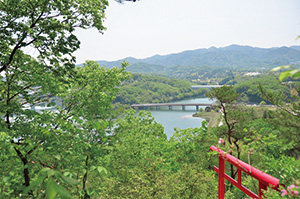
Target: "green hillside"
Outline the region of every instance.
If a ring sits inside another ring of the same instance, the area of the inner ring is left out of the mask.
[[[131,65],[135,65],[134,70],[146,72],[148,71],[145,69],[136,69],[139,67],[143,68],[146,64],[157,65],[169,68],[180,65],[185,66],[202,66],[207,65],[217,67],[225,67],[237,69],[254,70],[265,68],[269,69],[281,65],[287,65],[293,63],[298,63],[300,60],[300,47],[296,46],[288,47],[260,48],[248,46],[230,45],[230,46],[219,48],[212,47],[207,49],[202,49],[192,50],[166,55],[157,55],[144,59],[138,59],[130,57],[111,62],[105,61],[98,61],[99,64],[109,68],[113,66],[120,66],[122,61],[126,60]]]

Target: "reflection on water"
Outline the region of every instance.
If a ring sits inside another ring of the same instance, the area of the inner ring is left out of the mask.
[[[166,133],[169,139],[171,137],[174,131],[174,128],[186,129],[187,128],[192,128],[201,127],[201,122],[205,119],[192,117],[192,116],[196,111],[196,107],[194,106],[187,106],[184,111],[183,109],[182,111],[182,107],[173,107],[173,110],[168,110],[168,107],[161,107],[160,110],[157,110],[153,107],[152,109],[148,109],[152,114],[157,122],[163,125]],[[214,102],[212,101],[207,98],[195,98],[197,99],[193,99],[178,101],[172,103],[210,103]],[[198,107],[203,109],[206,107]]]

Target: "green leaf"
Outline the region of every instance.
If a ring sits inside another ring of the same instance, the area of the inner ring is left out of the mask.
[[[64,175],[61,175],[62,179],[67,183],[71,185],[75,185],[79,183],[76,179],[71,178]]]
[[[72,198],[72,195],[70,195],[69,191],[60,185],[59,184],[55,184],[55,188],[57,192],[59,195],[60,196],[63,198]]]
[[[100,175],[102,171],[106,174],[108,173],[106,169],[104,167],[100,166],[98,166],[97,169]]]
[[[41,169],[41,171],[42,173],[47,172],[52,169],[49,168],[45,168]]]
[[[294,76],[292,77],[296,79],[300,77],[300,70],[296,70],[298,71],[293,75]]]
[[[300,75],[300,69],[292,69],[291,71],[290,69],[290,73],[293,78],[298,78]]]
[[[55,188],[55,183],[52,178],[50,178],[47,183],[46,188],[46,197],[47,199],[51,199],[55,198],[55,197],[57,194],[57,192]]]
[[[47,176],[46,172],[45,174],[44,174],[40,176],[34,181],[31,183],[29,187],[28,187],[24,190],[24,194],[26,194],[32,189],[35,187],[36,187],[41,184],[42,184],[43,181]]]
[[[55,158],[59,160],[61,159],[61,157],[58,153],[58,155],[54,155]]]
[[[92,171],[96,169],[96,167],[95,166],[91,166],[90,169],[90,171]]]
[[[291,76],[291,71],[289,70],[287,71],[282,72],[279,76],[279,80],[282,81],[284,81],[282,80],[288,77]]]
[[[49,177],[54,176],[56,173],[54,170],[51,169],[47,172],[48,176]]]
[[[107,127],[107,125],[105,121],[97,121],[99,122],[94,122],[93,124],[93,128],[95,128],[97,130],[102,130]]]
[[[271,71],[271,72],[275,72],[282,69],[287,69],[292,67],[292,65],[284,65],[286,66],[281,66],[273,68]]]

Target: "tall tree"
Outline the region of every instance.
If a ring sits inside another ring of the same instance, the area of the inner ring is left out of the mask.
[[[226,106],[230,106],[230,104],[233,104],[237,99],[239,95],[237,93],[233,88],[233,86],[223,86],[219,88],[212,88],[213,90],[205,95],[211,99],[217,99],[220,104],[222,113],[223,115],[224,121],[227,127],[228,141],[230,144],[230,145],[234,144],[232,142],[232,134],[234,130],[234,127],[237,122],[234,118],[229,118],[228,115],[228,110]]]
[[[0,58],[0,73],[11,67],[14,62],[18,61],[16,58],[19,51],[35,51],[38,57],[37,62],[47,66],[47,69],[60,73],[73,66],[76,58],[71,54],[79,48],[80,42],[74,34],[75,27],[87,29],[93,27],[101,32],[105,29],[102,22],[105,16],[104,11],[108,4],[107,0],[58,0],[21,0],[15,1],[5,0],[0,2],[0,47],[1,51]]]
[[[65,180],[66,176],[60,173],[68,172],[69,176],[79,180],[85,196],[89,196],[86,191],[90,189],[86,184],[90,167],[98,162],[96,157],[101,156],[109,141],[106,131],[110,124],[110,119],[114,118],[113,110],[111,104],[119,85],[129,75],[125,71],[125,65],[121,68],[103,69],[95,62],[89,61],[81,67],[75,69],[76,74],[75,78],[65,77],[64,81],[59,81],[50,73],[40,72],[34,60],[32,65],[23,65],[28,73],[19,73],[17,69],[9,71],[1,84],[4,88],[0,94],[4,100],[0,103],[1,115],[11,114],[1,120],[1,130],[6,141],[1,145],[1,149],[8,147],[7,153],[1,154],[2,164],[1,174],[2,180],[13,176],[16,181],[2,181],[6,191],[11,193],[10,197],[14,197],[20,194],[28,193],[32,197],[40,197],[40,190],[44,189],[42,181],[46,182],[46,189],[48,194],[61,194],[65,192],[55,192],[58,186],[57,182],[64,181],[74,183],[78,181],[69,179]],[[56,107],[56,111],[37,111],[23,108],[22,104],[32,104],[37,107],[47,103],[54,106],[53,100],[63,101],[62,107]],[[8,99],[7,93],[20,96],[15,99]],[[34,85],[24,90],[24,85]],[[73,194],[83,194],[73,190]],[[15,171],[13,175],[6,171]],[[12,75],[15,81],[11,81]]]
[[[84,196],[88,197],[86,184],[87,170],[92,160],[91,147],[95,143],[99,149],[108,140],[105,136],[105,128],[108,124],[106,120],[112,117],[110,104],[114,98],[116,89],[120,82],[128,75],[124,72],[126,65],[119,69],[105,70],[101,68],[94,62],[87,62],[84,69],[74,69],[75,57],[71,54],[79,48],[80,42],[74,34],[75,28],[95,28],[102,33],[105,29],[102,23],[105,16],[104,11],[108,4],[106,0],[23,0],[14,1],[3,0],[0,4],[0,112],[1,151],[5,149],[5,153],[1,153],[1,196],[10,198],[25,197],[42,197],[45,189],[48,198],[54,198],[57,194],[70,196],[62,187],[58,186],[63,181],[73,185],[77,182],[69,178],[74,176],[83,183]],[[55,112],[32,110],[33,107],[52,106],[61,100],[63,101],[61,108],[57,107]],[[84,175],[74,175],[74,169],[83,172],[85,168]],[[62,174],[63,170],[69,172],[69,177]]]
[[[231,106],[235,103],[239,96],[237,92],[234,90],[233,86],[228,86],[224,85],[224,86],[217,88],[212,88],[213,90],[205,95],[211,99],[217,99],[217,100],[220,104],[221,111],[223,116],[223,120],[227,128],[227,130],[226,134],[228,142],[231,146],[235,145],[238,153],[238,158],[240,158],[240,152],[238,143],[236,143],[240,140],[235,136],[234,137],[235,127],[238,122],[236,117],[232,117],[232,111]],[[235,175],[233,165],[231,165],[231,177],[235,178]],[[230,151],[231,156],[232,155],[232,151]]]

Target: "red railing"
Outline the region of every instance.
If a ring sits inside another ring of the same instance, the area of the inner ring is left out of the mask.
[[[215,167],[214,165],[214,170],[218,173],[219,177],[218,188],[218,193],[219,199],[224,199],[225,195],[225,179],[238,188],[243,192],[252,198],[259,199],[261,199],[263,195],[262,190],[267,190],[267,186],[278,191],[279,186],[279,182],[280,180],[261,171],[242,161],[214,146],[211,146],[209,150],[218,152],[219,160],[219,168]],[[259,181],[259,186],[258,195],[254,193],[242,185],[242,172],[246,173],[246,174],[251,176]],[[237,168],[237,181],[225,173],[225,161],[229,162],[231,164]]]

